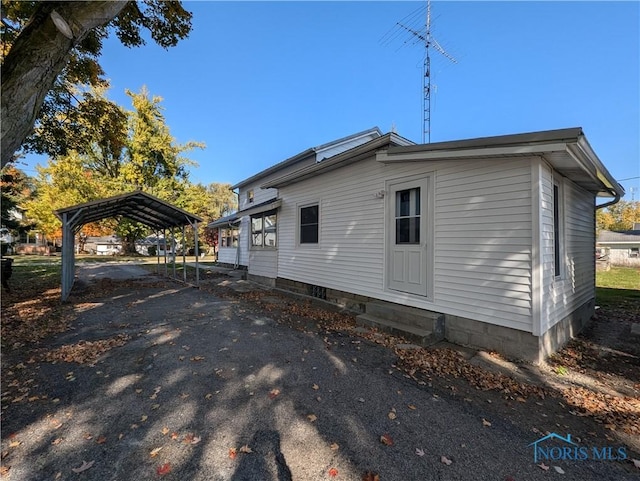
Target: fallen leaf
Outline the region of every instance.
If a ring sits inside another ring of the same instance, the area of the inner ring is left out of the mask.
[[[133,429],[138,429],[139,427],[139,425],[134,423],[135,424],[131,424],[130,429],[135,430]]]
[[[145,422],[148,418],[148,416],[146,415],[142,415],[141,418],[141,422]]]
[[[545,465],[543,462],[537,465],[538,466],[542,469],[546,471],[548,471],[550,469],[549,466]]]
[[[51,444],[53,445],[57,445],[61,443],[62,441],[63,443],[63,438],[57,438],[53,440]]]
[[[314,383],[312,386],[312,389],[317,390],[319,389],[319,385],[318,385]]]
[[[331,477],[335,477],[338,476],[338,470],[335,468],[330,468],[328,471],[328,475]]]
[[[169,429],[169,428],[165,426],[166,427],[163,427],[161,431],[163,435],[164,435],[168,434],[170,430]]]
[[[213,395],[210,393],[209,393],[205,395],[205,399],[209,400],[212,399]]]
[[[410,404],[409,403],[408,408],[412,410],[416,410],[417,409],[415,405]]]
[[[310,422],[314,422],[318,419],[317,418],[314,414],[310,414],[306,416],[308,417],[306,418],[308,418]]]
[[[169,463],[166,463],[158,467],[156,471],[158,475],[162,476],[170,473],[171,471],[171,467]]]
[[[190,360],[193,362],[201,361],[205,359],[205,357],[203,356],[195,356],[190,358]]]
[[[380,478],[378,473],[370,472],[365,472],[362,477],[362,481],[380,481]]]
[[[448,465],[450,465],[454,462],[453,461],[449,459],[445,456],[441,456],[441,463]]]
[[[561,474],[565,474],[565,472],[562,468],[558,466],[554,466],[554,470],[558,473]]]
[[[423,457],[425,454],[424,450],[421,448],[416,448],[415,452],[417,456]]]
[[[485,427],[489,427],[491,426],[491,422],[490,422],[483,418],[482,421],[483,426]]]
[[[229,451],[229,458],[231,459],[235,459],[237,455],[237,451],[236,448],[230,448]]]
[[[160,408],[160,404],[153,404],[151,408],[152,410],[156,410]]]
[[[72,468],[72,471],[76,473],[80,473],[85,471],[89,469],[94,465],[94,461],[87,462],[83,460],[83,461],[82,465],[77,468]]]
[[[197,444],[201,441],[201,437],[197,436],[194,436],[191,441],[192,446],[193,445]]]
[[[633,459],[632,461],[636,468],[640,469],[640,460]]]
[[[8,467],[5,465],[1,466],[0,467],[0,476],[3,477],[8,476],[9,474],[10,467]]]
[[[276,397],[280,394],[280,390],[278,389],[272,389],[269,393],[269,395],[268,395],[270,399],[274,399]]]
[[[252,449],[246,444],[242,446],[239,451],[247,454],[252,452]]]
[[[380,442],[388,446],[389,446],[393,445],[393,441],[390,435],[389,434],[385,434],[380,437]]]
[[[397,416],[396,416],[395,412],[392,411],[388,413],[388,418],[392,420],[396,419]]]
[[[107,438],[104,436],[99,436],[96,441],[97,444],[104,444],[106,442]]]
[[[135,392],[138,394],[142,393],[142,389],[135,389]]]
[[[330,449],[334,451],[340,450],[339,449],[339,445],[337,443],[333,443],[330,445]]]
[[[178,439],[179,437],[178,433],[176,432],[172,432],[171,435],[171,439],[174,440]]]
[[[152,457],[156,457],[158,454],[163,448],[164,447],[158,447],[151,450],[150,455]]]
[[[93,435],[89,433],[85,433],[83,436],[84,439],[87,440],[91,440],[93,437]]]
[[[17,447],[22,444],[22,442],[17,440],[14,440],[10,442],[9,447],[12,448]]]

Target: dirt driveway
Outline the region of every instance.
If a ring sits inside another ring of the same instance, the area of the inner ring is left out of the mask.
[[[327,329],[313,319],[282,319],[277,307],[294,305],[290,299],[223,275],[210,275],[209,289],[195,289],[159,279],[131,266],[102,266],[103,271],[83,269],[78,276],[85,281],[70,299],[77,318],[72,329],[47,341],[47,348],[22,358],[20,352],[3,353],[3,396],[11,400],[2,413],[2,456],[6,476],[13,480],[261,480],[524,480],[560,479],[581,480],[613,480],[638,479],[628,462],[580,460],[547,461],[548,471],[535,464],[531,444],[543,435],[531,431],[536,416],[546,416],[544,409],[531,400],[527,406],[532,420],[529,425],[498,416],[492,403],[455,395],[443,385],[413,378],[398,368],[394,351],[361,336],[362,331],[349,326],[345,315],[345,329]],[[246,298],[252,294],[269,299],[274,310],[263,310]],[[568,427],[558,424],[557,431],[564,436]]]

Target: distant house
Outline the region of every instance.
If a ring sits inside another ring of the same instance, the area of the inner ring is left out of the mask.
[[[361,133],[329,144],[327,155],[318,155],[323,146],[307,150],[237,184],[241,210],[235,215],[209,224],[229,233],[220,257],[247,267],[249,279],[318,297],[361,312],[357,321],[398,332],[424,344],[443,338],[458,343],[496,350],[507,355],[536,362],[560,347],[583,327],[594,312],[595,199],[599,196],[619,198],[624,192],[593,151],[580,128],[558,130],[418,145],[392,132],[381,136],[377,128]]]
[[[635,224],[633,230],[615,232],[606,230],[599,231],[596,245],[601,255],[606,255],[612,265],[629,266],[640,266],[640,224]]]
[[[84,243],[83,251],[95,255],[118,255],[122,250],[122,242],[118,237],[114,235],[108,236],[87,236]],[[80,248],[79,243],[77,248]]]

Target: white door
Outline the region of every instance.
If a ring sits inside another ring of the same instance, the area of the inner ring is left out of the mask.
[[[388,287],[394,290],[426,296],[427,292],[427,251],[428,245],[427,220],[428,204],[427,179],[416,180],[388,183],[387,250],[387,271]]]

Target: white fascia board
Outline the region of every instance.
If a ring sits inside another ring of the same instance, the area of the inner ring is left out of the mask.
[[[557,151],[562,151],[566,150],[567,144],[564,142],[554,143],[517,146],[490,147],[458,150],[436,150],[432,151],[426,150],[418,152],[396,153],[389,154],[385,151],[379,152],[376,156],[376,160],[382,163],[391,163],[446,160],[466,160],[470,158],[516,155],[531,155]]]

